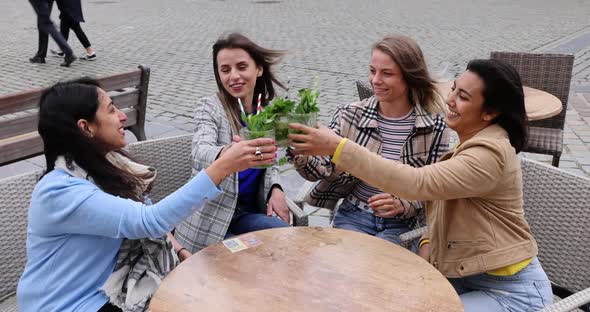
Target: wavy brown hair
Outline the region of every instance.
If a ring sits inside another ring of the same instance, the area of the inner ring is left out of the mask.
[[[435,81],[430,75],[422,51],[416,42],[412,39],[408,37],[399,35],[389,35],[377,42],[372,46],[372,50],[378,50],[390,56],[393,61],[398,65],[402,73],[404,79],[409,89],[408,95],[410,103],[414,106],[418,103],[430,113],[438,113],[444,111],[443,106],[443,99],[436,89]]]
[[[220,37],[213,46],[213,68],[217,85],[219,90],[218,94],[226,113],[235,132],[237,133],[241,127],[240,118],[240,112],[237,100],[223,87],[218,71],[218,64],[217,57],[219,52],[224,49],[241,49],[247,52],[254,61],[256,65],[262,67],[263,71],[262,75],[257,78],[254,90],[254,94],[262,94],[262,107],[266,106],[275,96],[275,89],[273,83],[286,90],[286,88],[276,77],[272,70],[272,66],[278,63],[286,53],[285,51],[267,49],[258,45],[243,35],[238,33],[229,33]],[[253,97],[253,106],[256,107],[257,98]]]

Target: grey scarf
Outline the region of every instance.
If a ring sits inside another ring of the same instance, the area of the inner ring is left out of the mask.
[[[125,312],[138,312],[145,311],[153,294],[157,289],[163,278],[177,266],[179,261],[168,238],[164,236],[156,239],[148,238],[132,240],[124,239],[120,248],[114,270],[101,289],[109,298],[111,303],[119,307]],[[116,152],[106,154],[106,159],[119,169],[128,171],[140,178],[143,183],[138,187],[137,194],[143,196],[150,188],[156,176],[155,169],[134,162]],[[61,168],[74,176],[94,182],[87,172],[73,162],[68,164],[63,156],[59,156],[55,163],[55,168]]]

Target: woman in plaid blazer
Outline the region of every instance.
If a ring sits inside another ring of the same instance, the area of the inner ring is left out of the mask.
[[[256,108],[256,97],[260,94],[264,106],[272,100],[275,94],[274,84],[285,88],[275,77],[270,68],[283,56],[284,52],[262,48],[241,34],[231,33],[219,39],[213,46],[213,64],[216,81],[219,89],[217,94],[202,98],[197,103],[194,120],[196,128],[192,144],[192,159],[193,175],[206,168],[233,143],[240,139],[237,135],[242,127],[238,97],[242,102],[246,113],[253,113]],[[289,226],[290,216],[284,193],[280,187],[278,168],[272,167],[267,169],[250,169],[231,175],[222,182],[220,186],[224,191],[217,199],[209,201],[203,209],[197,212],[176,227],[175,236],[180,243],[193,253],[228,236],[264,229]],[[280,219],[272,215],[277,214]]]
[[[438,114],[442,109],[442,99],[435,89],[434,81],[429,75],[423,55],[417,43],[408,37],[398,36],[389,36],[374,44],[370,65],[370,73],[369,78],[375,95],[367,99],[337,109],[329,126],[338,134],[349,139],[386,158],[398,160],[416,167],[420,167],[437,161],[448,149],[449,134],[443,116]],[[424,216],[421,202],[402,199],[393,194],[388,194],[336,168],[329,157],[309,156],[298,155],[292,160],[301,176],[310,181],[320,181],[308,195],[306,201],[313,205],[334,209],[336,202],[341,198],[345,199],[334,216],[334,227],[370,234],[398,244],[400,235],[424,223]]]

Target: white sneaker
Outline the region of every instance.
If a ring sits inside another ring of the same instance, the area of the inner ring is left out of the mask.
[[[57,50],[51,49],[50,48],[50,53],[53,55],[51,56],[63,58],[66,55],[62,52]]]
[[[79,57],[80,60],[84,60],[89,61],[95,60],[97,58],[96,53],[88,54],[87,53],[83,56]]]

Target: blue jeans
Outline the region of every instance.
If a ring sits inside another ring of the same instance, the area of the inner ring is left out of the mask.
[[[477,275],[461,278],[449,278],[450,282],[458,293],[465,308],[465,312],[477,311],[482,312],[494,311],[511,312],[537,311],[553,302],[553,297],[550,282],[541,265],[536,256],[529,265],[514,275],[510,276],[495,276],[484,273]]]
[[[356,206],[347,200],[344,200],[342,204],[339,207],[334,218],[334,228],[349,230],[357,232],[364,233],[381,238],[396,244],[400,245],[400,235],[411,230],[404,221],[395,219],[377,217],[373,214],[362,209]]]
[[[266,214],[249,212],[243,212],[233,218],[229,226],[228,231],[225,237],[227,238],[235,235],[239,235],[255,231],[273,228],[288,227],[289,225],[281,219],[273,216],[267,216]]]

